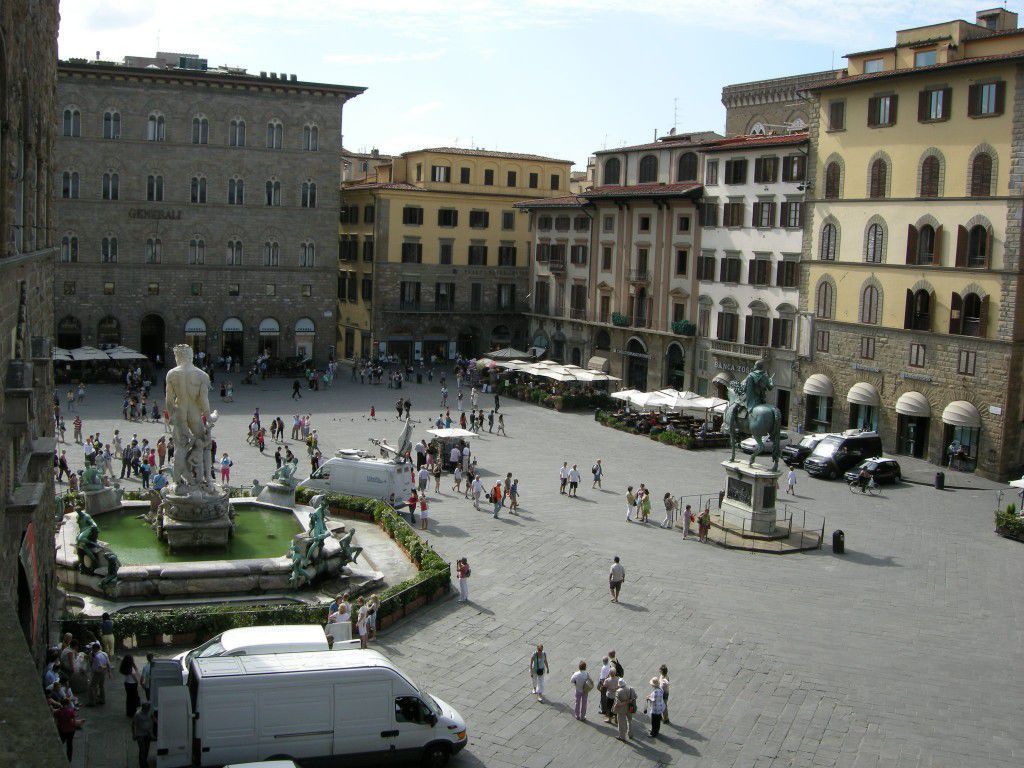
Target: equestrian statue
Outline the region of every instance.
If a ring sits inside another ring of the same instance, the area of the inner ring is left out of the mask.
[[[750,434],[755,440],[758,446],[750,458],[749,465],[753,467],[755,459],[763,449],[763,437],[770,437],[772,442],[773,471],[777,471],[781,452],[780,439],[781,413],[777,407],[766,404],[766,395],[774,386],[771,376],[765,372],[763,360],[757,360],[753,369],[741,383],[729,382],[729,404],[726,408],[724,416],[724,428],[730,436],[731,456],[730,461],[736,461],[736,448],[742,434]]]

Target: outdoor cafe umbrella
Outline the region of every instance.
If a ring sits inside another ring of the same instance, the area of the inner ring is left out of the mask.
[[[490,352],[487,356],[493,360],[511,360],[525,358],[531,356],[528,352],[509,347],[505,347]]]
[[[52,357],[54,360],[65,361],[72,361],[73,358],[68,350],[58,347],[53,347],[52,352]]]
[[[619,391],[615,392],[610,395],[611,398],[629,402],[632,396],[639,393],[639,391],[635,389],[624,389]]]
[[[107,354],[103,351],[94,347],[89,346],[85,346],[70,350],[70,355],[74,361],[99,361],[108,362],[110,359]]]
[[[147,359],[146,355],[126,347],[122,346],[118,346],[105,351],[110,360],[143,360]]]

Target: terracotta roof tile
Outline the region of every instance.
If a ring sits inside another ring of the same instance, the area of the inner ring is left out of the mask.
[[[702,131],[679,134],[672,134],[666,135],[656,141],[634,145],[598,150],[593,154],[597,155],[651,149],[673,149],[679,146],[699,147],[708,142],[720,140],[723,136],[713,131]]]
[[[689,194],[702,189],[702,185],[698,182],[665,183],[648,183],[632,185],[605,185],[594,188],[580,195],[586,199],[599,198],[668,196]]]
[[[407,182],[369,182],[367,183],[358,183],[350,185],[343,185],[342,189],[345,191],[387,190],[416,191],[425,191],[423,188]]]
[[[731,151],[768,146],[786,146],[802,144],[808,142],[808,135],[806,131],[782,135],[745,135],[732,137],[703,146],[702,151],[707,152],[714,152]]]
[[[532,154],[483,150],[485,149],[474,149],[447,147],[438,147],[436,148],[427,148],[406,152],[401,155],[406,156],[421,153],[439,153],[469,156],[488,157],[529,161],[567,163],[572,163],[572,160],[564,160]]]
[[[926,66],[883,71],[849,76],[832,81],[809,86],[807,91],[816,91],[841,87],[848,85],[912,75],[974,65],[1024,59],[1024,51],[1017,51],[1008,53],[974,57]]]
[[[580,207],[586,204],[585,196],[575,195],[522,201],[515,203],[513,207],[525,209],[538,208],[561,208]]]

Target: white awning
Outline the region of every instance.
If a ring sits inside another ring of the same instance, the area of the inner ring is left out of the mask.
[[[719,373],[713,378],[712,383],[715,384],[727,385],[729,382],[734,381],[732,375],[725,371]]]
[[[847,402],[853,404],[874,407],[879,407],[881,402],[879,392],[872,384],[864,382],[858,382],[851,387],[847,395]]]
[[[942,420],[944,424],[961,427],[974,428],[980,428],[981,424],[981,417],[979,412],[975,406],[967,401],[954,401],[947,405],[944,410],[942,416]]]
[[[243,332],[243,325],[240,319],[232,317],[225,320],[221,329],[225,332]]]
[[[315,324],[310,318],[301,318],[296,322],[295,329],[295,333],[300,334],[311,334],[315,333]]]
[[[823,374],[813,374],[805,380],[803,388],[803,394],[812,396],[831,397],[834,395],[834,387],[829,377]]]
[[[469,439],[477,437],[477,433],[459,428],[436,428],[426,430],[427,433],[440,439]]]
[[[259,333],[263,335],[277,335],[280,331],[279,323],[274,318],[265,318],[260,322],[259,329]]]
[[[588,369],[601,371],[607,373],[609,369],[609,363],[607,358],[599,356],[592,356],[589,360],[587,366]]]
[[[191,335],[206,334],[206,325],[204,320],[195,317],[188,320],[185,325],[184,333],[187,335]]]
[[[909,391],[900,396],[896,403],[895,408],[897,413],[906,416],[927,418],[931,416],[931,409],[930,404],[923,394],[915,391]]]

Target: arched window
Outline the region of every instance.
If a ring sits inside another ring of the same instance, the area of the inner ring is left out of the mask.
[[[70,107],[63,110],[62,133],[64,137],[81,137],[81,115],[79,109]]]
[[[145,247],[145,262],[151,264],[157,264],[162,262],[162,241],[158,238],[148,238]]]
[[[103,173],[102,182],[102,198],[105,200],[115,200],[119,199],[119,174],[110,172]]]
[[[159,202],[163,200],[163,179],[161,175],[150,174],[147,179],[147,201]]]
[[[117,263],[118,245],[117,238],[112,236],[104,236],[101,241],[101,263]]]
[[[836,259],[837,239],[837,229],[836,225],[830,222],[825,224],[822,228],[820,242],[819,256],[820,260],[834,261]]]
[[[229,145],[235,147],[244,147],[246,142],[245,135],[245,121],[239,118],[230,121],[229,130]]]
[[[149,115],[147,123],[147,141],[164,141],[166,137],[165,132],[165,117],[158,112],[154,112]]]
[[[886,198],[887,190],[888,165],[883,158],[877,158],[872,163],[870,167],[869,180],[869,198]]]
[[[207,180],[201,176],[194,176],[191,180],[191,202],[195,204],[205,204],[207,201]]]
[[[982,336],[982,330],[983,301],[979,295],[975,293],[968,293],[963,298],[963,319],[961,332],[963,335],[976,336]]]
[[[929,265],[933,263],[935,259],[936,232],[934,227],[929,224],[924,224],[919,228],[917,233],[916,254],[916,259],[915,263],[921,265]]]
[[[819,284],[816,294],[815,316],[821,319],[832,319],[834,316],[834,289],[832,284],[828,281],[824,281]]]
[[[681,182],[697,180],[698,162],[696,153],[692,152],[686,152],[678,158],[677,177],[677,181]]]
[[[121,130],[121,117],[119,112],[111,110],[105,112],[103,118],[103,139],[116,139],[120,138]]]
[[[280,121],[275,119],[270,121],[267,126],[266,147],[272,149],[281,149],[283,140],[283,127]]]
[[[71,234],[62,236],[60,258],[61,262],[72,263],[78,262],[79,242],[76,235]]]
[[[915,291],[907,289],[907,303],[904,328],[922,331],[932,331],[931,322],[932,296],[931,291],[922,288]]]
[[[201,238],[195,237],[190,240],[188,255],[188,263],[191,265],[200,265],[205,264],[205,241]]]
[[[231,239],[228,243],[228,248],[226,258],[226,266],[241,266],[243,262],[243,243],[239,240]]]
[[[315,266],[315,245],[311,242],[303,242],[300,247],[300,267],[307,267],[311,268]]]
[[[877,223],[873,223],[868,228],[865,240],[865,261],[869,263],[882,263],[884,260],[884,231],[881,224]]]
[[[980,152],[972,159],[970,195],[974,197],[986,197],[991,195],[993,161],[991,155],[985,152]]]
[[[271,179],[266,182],[266,205],[271,206],[281,206],[281,185],[279,181]]]
[[[603,185],[616,185],[620,183],[621,164],[619,159],[614,157],[607,160],[604,165]]]
[[[968,236],[967,251],[967,266],[972,268],[987,267],[990,253],[990,241],[988,230],[986,227],[979,224],[972,227],[969,232]]]
[[[657,158],[653,155],[646,155],[640,160],[639,167],[638,183],[649,183],[657,181],[658,171],[658,163]]]
[[[930,155],[922,161],[920,188],[919,193],[920,197],[934,198],[939,196],[940,162],[936,156]]]
[[[309,151],[317,151],[319,147],[318,132],[318,127],[315,125],[306,125],[303,129],[303,149]]]
[[[860,323],[869,324],[877,325],[880,321],[881,305],[880,295],[877,286],[870,284],[862,289],[861,300]]]
[[[78,172],[70,171],[64,171],[62,175],[62,198],[67,199],[78,199],[80,190],[80,177]]]
[[[825,199],[833,200],[840,198],[840,191],[841,169],[839,162],[833,161],[827,164],[825,171],[825,184],[824,195]]]
[[[266,241],[264,244],[264,266],[279,266],[280,258],[280,251],[279,244],[275,241]]]
[[[301,206],[304,208],[316,208],[316,184],[310,181],[302,182],[301,189]]]
[[[242,205],[244,202],[244,180],[240,178],[235,177],[228,180],[228,203],[232,205]]]
[[[209,123],[207,117],[198,115],[192,118],[192,143],[197,145],[201,144],[203,145],[208,144],[209,138]]]

